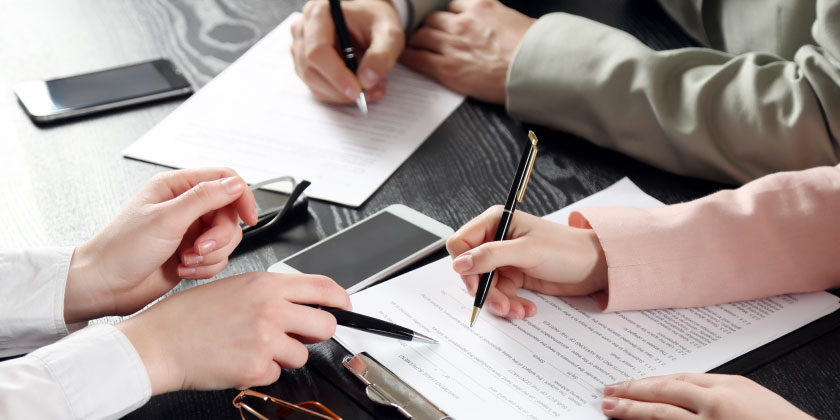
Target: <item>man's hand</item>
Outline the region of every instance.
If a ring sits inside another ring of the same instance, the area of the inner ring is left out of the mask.
[[[400,61],[417,71],[433,77],[452,90],[489,102],[499,104],[505,104],[507,72],[517,47],[527,31],[535,20],[503,5],[495,0],[455,0],[450,3],[448,12],[431,12],[424,23],[409,39],[408,45]]]
[[[255,197],[245,183],[233,170],[225,168],[207,168],[165,172],[154,177],[128,203],[108,225],[93,238],[77,248],[71,260],[65,295],[65,320],[68,324],[107,315],[128,315],[142,308],[174,287],[182,278],[193,279],[208,278],[218,273],[226,266],[229,256],[242,239],[239,218],[252,225],[257,221]]]
[[[324,0],[311,0],[304,6],[302,18],[292,23],[291,30],[294,39],[291,48],[297,74],[308,86],[317,99],[328,102],[341,103],[354,103],[362,88],[366,89],[367,100],[374,102],[384,98],[386,82],[385,76],[395,63],[404,48],[405,38],[397,13],[389,0],[359,0],[342,2],[342,9],[357,55],[361,57],[356,76],[347,68],[336,47],[337,40],[328,2]]]

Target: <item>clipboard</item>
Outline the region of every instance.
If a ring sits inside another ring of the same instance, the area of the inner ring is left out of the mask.
[[[419,420],[454,420],[424,396],[403,381],[395,374],[367,353],[363,352],[353,355],[345,356],[342,361],[342,365],[364,384],[365,393],[369,399],[375,403],[386,406],[391,406],[408,419]]]

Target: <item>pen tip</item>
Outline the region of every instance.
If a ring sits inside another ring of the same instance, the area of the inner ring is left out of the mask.
[[[473,310],[470,322],[470,328],[472,328],[472,327],[475,323],[481,310],[481,308],[479,307],[474,307]]]
[[[423,334],[417,332],[413,332],[413,336],[412,341],[418,341],[425,342],[433,344],[438,344],[440,343],[436,340]]]
[[[359,109],[366,118],[368,115],[368,109],[365,92],[363,91],[359,93],[359,97],[356,99],[356,103]]]

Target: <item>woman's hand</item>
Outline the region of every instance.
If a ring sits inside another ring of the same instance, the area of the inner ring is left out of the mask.
[[[154,177],[138,192],[106,227],[93,238],[77,248],[71,261],[65,294],[65,320],[68,324],[107,315],[126,315],[135,312],[167,292],[183,278],[191,279],[208,278],[220,272],[227,265],[228,257],[242,239],[239,218],[252,225],[257,221],[255,198],[245,183],[233,170],[224,168],[207,168],[164,172]]]
[[[117,325],[132,343],[143,361],[149,375],[154,395],[177,390],[189,389],[208,390],[235,387],[240,389],[273,383],[281,375],[281,368],[295,368],[303,366],[309,356],[305,344],[329,339],[335,332],[336,320],[332,314],[301,304],[316,304],[351,310],[349,297],[343,288],[327,277],[310,275],[295,275],[254,272],[214,281],[170,296],[140,314]]]
[[[584,295],[603,290],[607,287],[606,264],[603,251],[597,238],[592,230],[573,228],[557,224],[520,211],[516,211],[506,241],[493,241],[503,208],[499,206],[494,206],[466,224],[447,240],[448,253],[454,258],[453,269],[460,274],[469,292],[475,295],[480,275],[495,269],[497,270],[486,302],[491,312],[499,316],[518,318],[535,315],[536,311],[535,303],[516,295],[516,289],[523,288],[550,295]]]
[[[660,418],[664,419],[685,420],[693,419],[713,420],[814,419],[778,395],[748,379],[740,376],[711,374],[683,374],[653,377],[633,381],[628,381],[606,386],[604,391],[605,397],[602,403],[603,413],[612,418],[628,420]]]

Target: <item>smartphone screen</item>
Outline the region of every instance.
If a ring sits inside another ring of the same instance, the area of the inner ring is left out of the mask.
[[[55,108],[80,108],[105,104],[165,92],[182,87],[190,86],[185,79],[175,80],[165,74],[166,68],[162,71],[158,61],[137,64],[93,73],[47,81],[46,85]]]
[[[441,239],[432,233],[388,212],[382,212],[303,252],[282,262],[303,273],[320,274],[330,277],[343,287],[348,288],[401,261]]]
[[[168,60],[160,59],[80,75],[44,81],[33,81],[23,82],[15,86],[15,93],[31,118],[37,122],[44,122],[92,113],[145,102],[188,94],[192,92],[190,84]]]

